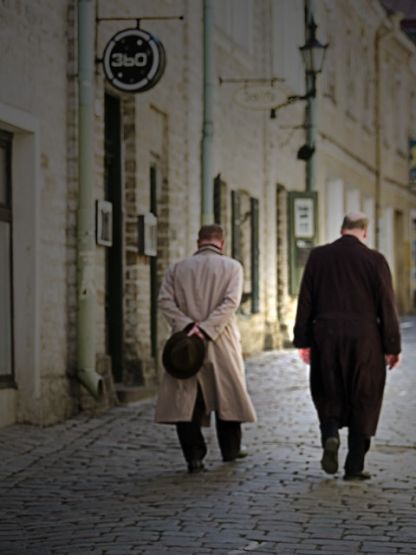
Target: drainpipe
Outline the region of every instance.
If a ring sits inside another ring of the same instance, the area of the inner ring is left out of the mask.
[[[78,0],[78,91],[79,135],[78,139],[79,201],[77,220],[77,299],[78,303],[77,322],[77,377],[89,392],[97,399],[102,395],[102,377],[95,371],[96,359],[95,334],[95,304],[96,300],[95,281],[95,241],[94,232],[95,228],[94,207],[94,72],[95,50],[94,45],[95,33],[95,0]]]
[[[214,220],[213,191],[213,143],[214,131],[213,114],[214,104],[213,100],[214,86],[214,23],[213,0],[203,0],[203,78],[204,82],[203,99],[203,122],[201,172],[201,217],[202,225],[211,224]]]
[[[306,163],[305,169],[306,173],[306,192],[313,192],[316,188],[316,97],[310,97],[307,99],[306,112],[306,142],[309,147],[315,150]],[[305,4],[306,12],[305,23],[306,29],[308,29],[310,20],[314,17],[314,4],[313,0],[306,0]],[[306,73],[306,91],[315,90],[316,88],[316,75]]]

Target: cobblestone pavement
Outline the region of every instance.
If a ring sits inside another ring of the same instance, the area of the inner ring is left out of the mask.
[[[404,359],[400,367],[389,374],[382,416],[377,436],[367,459],[367,469],[373,473],[373,480],[363,483],[343,482],[341,471],[331,478],[320,470],[320,449],[316,416],[309,396],[307,369],[298,359],[295,351],[267,352],[247,360],[249,387],[258,411],[259,423],[243,427],[245,443],[251,455],[237,463],[221,463],[213,429],[206,431],[209,448],[206,474],[188,475],[178,447],[174,427],[153,424],[154,399],[117,408],[99,417],[87,419],[84,415],[46,429],[16,424],[0,431],[0,555],[70,554],[222,555],[267,554],[416,554],[415,497],[416,401],[416,319],[404,319],[403,326],[405,340]],[[341,463],[345,455],[345,434],[342,430]]]

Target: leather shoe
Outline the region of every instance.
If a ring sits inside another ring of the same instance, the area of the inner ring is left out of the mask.
[[[353,474],[346,473],[343,478],[344,480],[349,481],[362,481],[367,480],[371,478],[371,474],[370,473],[365,471],[361,471],[361,472]]]
[[[326,473],[331,474],[335,474],[338,469],[338,451],[340,442],[338,437],[332,436],[334,437],[329,437],[325,440],[324,445],[323,455],[321,460],[321,464],[322,468]]]
[[[193,459],[188,462],[188,473],[193,474],[195,474],[204,471],[205,468],[203,463],[202,460],[198,459]]]
[[[223,459],[224,462],[232,462],[238,459],[242,459],[247,457],[250,454],[244,449],[240,449],[240,451],[234,456],[224,456]]]

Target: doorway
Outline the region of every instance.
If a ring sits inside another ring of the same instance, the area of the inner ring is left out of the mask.
[[[113,235],[112,246],[106,249],[105,288],[105,308],[106,352],[111,357],[114,382],[121,382],[123,378],[124,357],[123,340],[123,215],[122,208],[123,204],[122,157],[121,116],[121,102],[119,98],[105,93],[105,145],[104,166],[105,170],[104,181],[105,199],[112,203],[113,217]]]
[[[394,251],[395,255],[394,280],[396,297],[399,313],[403,314],[405,312],[407,291],[408,285],[406,277],[407,277],[407,271],[404,253],[404,239],[405,235],[404,222],[404,216],[402,211],[395,210],[394,215]]]
[[[12,254],[12,207],[11,164],[12,135],[0,130],[0,387],[13,385],[13,303]]]

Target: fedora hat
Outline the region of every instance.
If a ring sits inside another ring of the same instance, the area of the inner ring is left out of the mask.
[[[164,347],[162,358],[163,364],[167,372],[172,376],[179,379],[186,379],[195,375],[201,367],[205,356],[205,344],[203,340],[196,335],[188,336],[185,331],[180,331],[172,335],[167,341]]]

